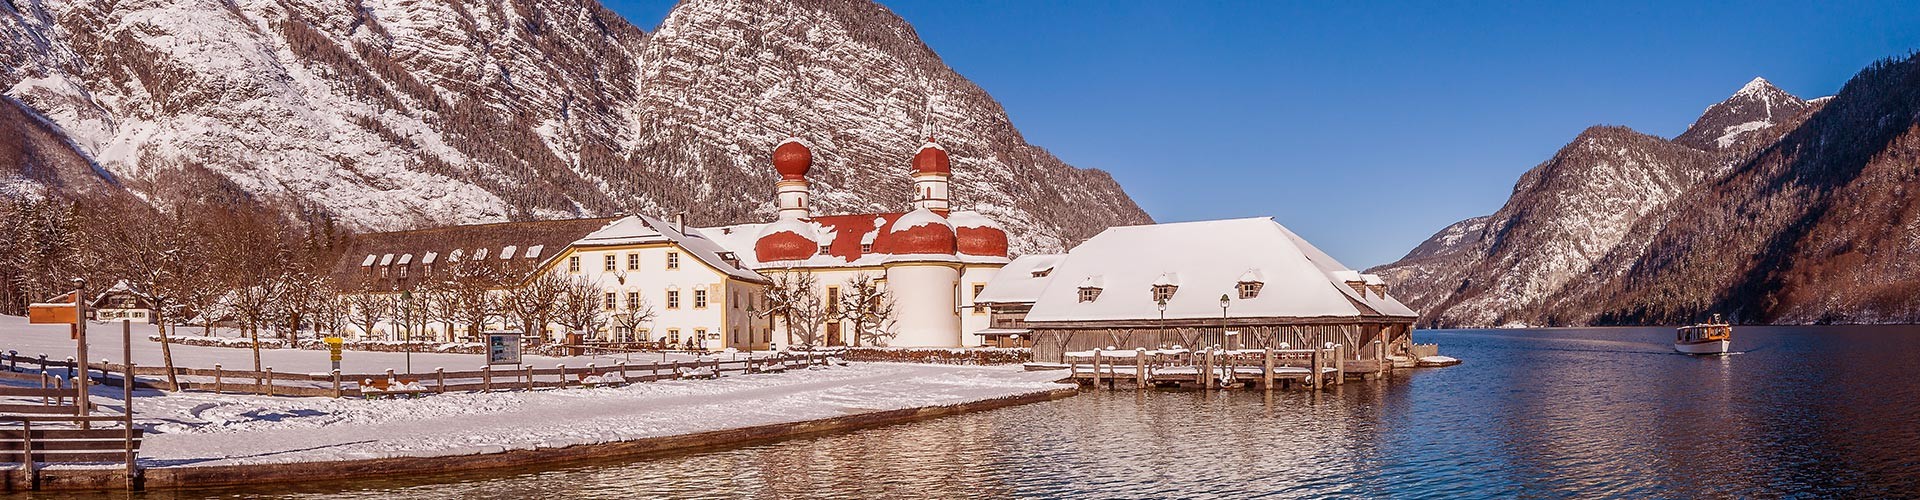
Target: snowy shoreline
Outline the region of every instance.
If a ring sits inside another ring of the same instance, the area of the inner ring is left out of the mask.
[[[136,421],[149,430],[139,453],[147,488],[180,488],[426,473],[480,468],[511,467],[595,458],[636,457],[658,452],[729,445],[865,427],[1071,396],[1076,389],[1057,383],[1059,372],[1026,372],[1017,365],[989,366],[856,362],[848,365],[698,380],[668,380],[611,387],[433,394],[414,399],[367,400],[139,390],[134,401]],[[72,351],[64,330],[26,325],[16,317],[0,317],[0,347],[59,358]],[[114,489],[123,487],[124,475],[114,467],[51,466],[40,476],[42,489]],[[175,346],[175,362],[237,366],[250,362],[250,349]],[[269,363],[310,371],[324,367],[326,353],[289,349],[262,351]],[[94,358],[120,358],[119,333],[97,325],[89,329]],[[348,356],[348,369],[371,370],[395,366],[401,353],[357,353]],[[414,367],[475,363],[473,355],[413,354]],[[123,406],[118,388],[102,387],[94,390],[94,403],[111,412]],[[135,361],[157,356],[158,347],[135,336]],[[538,363],[579,365],[607,358],[545,358]],[[8,478],[8,490],[25,486]]]

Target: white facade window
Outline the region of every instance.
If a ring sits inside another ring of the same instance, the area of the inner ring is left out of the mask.
[[[636,253],[629,253],[627,256],[627,269],[636,271],[640,269],[640,254]]]
[[[568,271],[571,273],[577,273],[581,272],[580,256],[575,255],[573,256],[569,256],[568,261]]]
[[[640,292],[627,292],[627,308],[635,310],[639,309],[641,300],[641,296]]]
[[[694,291],[694,308],[699,309],[703,309],[707,307],[708,303],[708,291],[704,289],[698,289]]]
[[[605,292],[603,300],[604,310],[613,310],[617,308],[617,294],[614,292]]]
[[[673,270],[680,268],[680,256],[679,252],[668,252],[666,255],[666,269]]]
[[[667,299],[666,309],[679,309],[680,301],[680,295],[678,290],[668,290],[666,295]]]
[[[610,272],[615,271],[617,266],[617,256],[610,254],[604,256],[604,263],[603,270]]]

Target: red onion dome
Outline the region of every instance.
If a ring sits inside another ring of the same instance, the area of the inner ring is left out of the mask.
[[[1006,257],[1008,253],[1008,237],[1006,232],[991,220],[975,212],[963,211],[950,214],[948,218],[954,227],[957,238],[957,250],[962,254],[981,256]]]
[[[917,173],[930,173],[951,174],[949,155],[943,147],[934,142],[930,138],[928,142],[923,145],[912,161],[912,165]]]
[[[900,216],[876,242],[876,249],[895,255],[922,254],[954,255],[957,245],[956,236],[952,227],[946,219],[924,208]]]
[[[773,154],[773,164],[784,180],[803,180],[810,170],[812,160],[810,147],[802,140],[795,138],[790,138],[778,145]]]
[[[755,259],[760,262],[767,262],[805,260],[816,254],[819,246],[813,234],[814,230],[809,224],[796,220],[787,219],[768,224],[761,232],[754,245]]]

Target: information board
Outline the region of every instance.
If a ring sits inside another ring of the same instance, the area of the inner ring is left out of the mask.
[[[522,360],[521,345],[522,334],[516,333],[488,333],[487,338],[487,364],[491,365],[506,364],[521,364]]]

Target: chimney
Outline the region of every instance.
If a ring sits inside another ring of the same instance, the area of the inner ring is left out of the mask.
[[[672,225],[674,226],[676,232],[683,234],[686,234],[685,212],[678,212],[673,215]]]

